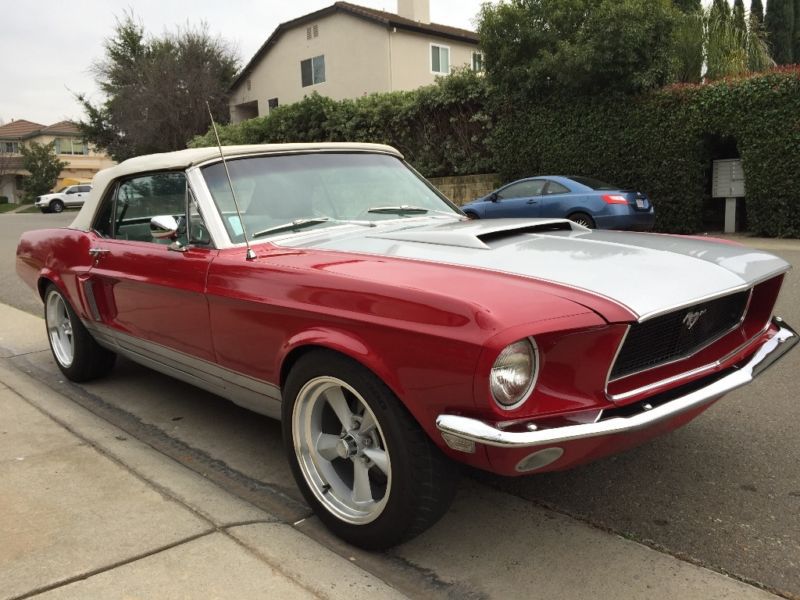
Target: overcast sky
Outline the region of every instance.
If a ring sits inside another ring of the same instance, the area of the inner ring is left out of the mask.
[[[191,2],[171,0],[33,0],[24,3],[11,0],[0,0],[0,10],[3,14],[2,37],[3,56],[0,60],[0,118],[6,123],[13,119],[24,119],[48,125],[64,119],[80,119],[83,113],[70,91],[88,93],[94,102],[101,99],[89,70],[90,64],[103,57],[103,41],[113,29],[116,19],[131,7],[149,33],[159,34],[189,23],[207,22],[212,33],[219,34],[235,46],[244,64],[248,61],[278,24],[333,4],[334,0],[259,0],[195,0]],[[482,0],[431,0],[431,21],[474,30],[474,20]],[[357,4],[396,13],[396,0],[351,0]]]

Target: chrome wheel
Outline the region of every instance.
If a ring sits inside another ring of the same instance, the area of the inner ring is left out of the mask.
[[[65,302],[61,294],[53,289],[48,293],[46,301],[46,321],[49,341],[56,359],[62,367],[67,368],[71,366],[74,358],[75,344],[72,321]]]
[[[292,414],[292,428],[294,448],[302,475],[317,500],[331,513],[343,521],[358,525],[372,522],[382,514],[390,496],[392,481],[390,457],[383,432],[373,412],[359,393],[344,381],[330,376],[320,376],[307,381],[297,395]]]

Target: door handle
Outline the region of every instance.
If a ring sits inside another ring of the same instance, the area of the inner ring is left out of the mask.
[[[90,248],[88,252],[90,255],[96,259],[98,259],[102,256],[110,253],[110,250],[101,248]]]
[[[527,202],[527,204],[536,204],[538,201],[535,199],[529,199]]]

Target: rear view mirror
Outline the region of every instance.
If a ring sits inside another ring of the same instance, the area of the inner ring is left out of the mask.
[[[499,199],[497,192],[493,192],[489,197],[490,201],[495,202]]]

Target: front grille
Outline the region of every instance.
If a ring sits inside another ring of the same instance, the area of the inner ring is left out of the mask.
[[[748,290],[681,309],[631,326],[611,373],[610,379],[616,379],[686,357],[711,343],[733,328],[739,323],[746,308],[750,291]]]

